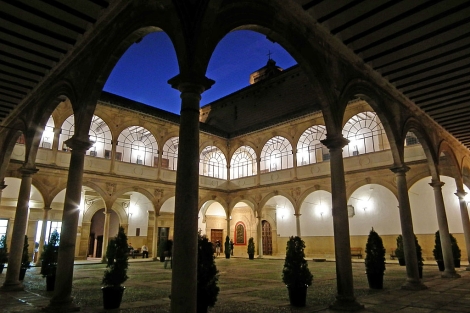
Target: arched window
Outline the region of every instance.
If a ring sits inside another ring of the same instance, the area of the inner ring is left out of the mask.
[[[416,135],[412,132],[407,132],[405,140],[405,146],[409,146],[413,145],[420,144],[419,140]]]
[[[90,137],[89,136],[90,140],[94,142],[93,146],[88,150],[87,154],[91,156],[104,158],[111,159],[112,143],[112,139],[110,130],[107,124],[98,116],[94,115],[92,121],[89,133]]]
[[[54,124],[55,126],[52,116],[48,118],[48,120],[44,129],[40,142],[39,147],[42,148],[48,149],[52,149],[52,146],[54,138]]]
[[[164,145],[163,147],[162,158],[162,162],[161,167],[165,169],[173,170],[177,170],[178,147],[179,145],[179,137],[171,137],[173,138],[168,139]]]
[[[111,134],[110,130],[108,126],[99,116],[93,115],[92,120],[90,127],[89,134],[89,138],[93,143],[92,147],[85,153],[91,156],[105,158],[111,158],[112,142]],[[64,122],[61,128],[61,133],[59,137],[59,150],[66,151],[70,151],[66,144],[65,141],[69,139],[73,136],[74,132],[74,115],[70,115]]]
[[[152,166],[157,164],[158,152],[158,146],[155,137],[146,128],[139,126],[130,126],[123,130],[119,136],[116,148],[116,160],[129,163],[133,163],[141,165]]]
[[[223,179],[226,179],[227,173],[226,174],[227,168],[226,169],[227,164],[226,159],[224,155],[220,149],[214,146],[206,146],[201,153],[200,157],[199,174],[205,176]]]
[[[275,136],[268,141],[263,148],[261,154],[261,162],[260,167],[261,173],[264,173],[293,167],[293,162],[292,147],[290,143],[286,138],[279,136]]]
[[[326,138],[326,127],[322,125],[317,125],[309,128],[300,136],[299,141],[297,145],[297,166],[307,165],[323,161],[329,159],[329,151],[320,141]]]
[[[343,148],[343,157],[346,157],[389,149],[389,144],[381,122],[375,112],[363,112],[358,114],[357,114],[348,120],[344,126],[342,132],[344,137],[350,141],[347,147]]]
[[[231,159],[231,164],[230,162],[231,170],[231,179],[233,179],[255,175],[257,174],[257,160],[255,151],[249,146],[240,146],[234,153]]]

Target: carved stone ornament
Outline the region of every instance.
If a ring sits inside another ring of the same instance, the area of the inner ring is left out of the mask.
[[[156,189],[154,190],[154,194],[156,198],[157,199],[161,199],[163,196],[164,190],[162,189]]]
[[[297,188],[291,188],[291,195],[295,198],[297,199],[301,194],[301,188],[299,187],[295,187]]]
[[[106,189],[109,196],[112,196],[114,193],[116,189],[116,184],[114,183],[106,183]]]

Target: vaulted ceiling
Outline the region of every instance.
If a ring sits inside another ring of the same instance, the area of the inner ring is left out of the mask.
[[[402,0],[295,0],[299,5],[323,26],[438,123],[470,149],[470,131],[468,125],[470,114],[470,0],[456,0]],[[0,0],[0,124],[10,114],[50,71],[80,43],[81,36],[91,27],[110,6],[111,0]]]

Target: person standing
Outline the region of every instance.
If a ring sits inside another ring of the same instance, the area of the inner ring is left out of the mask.
[[[218,239],[216,242],[216,257],[220,255],[220,242]]]
[[[148,258],[148,247],[144,244],[141,249],[142,251],[142,258]]]
[[[234,245],[233,240],[231,238],[230,242],[230,246],[231,254],[233,257]]]

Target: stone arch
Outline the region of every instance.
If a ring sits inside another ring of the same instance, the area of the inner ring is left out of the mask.
[[[409,118],[405,123],[403,129],[401,138],[405,138],[407,132],[412,131],[418,138],[422,146],[426,156],[428,162],[428,166],[433,178],[434,179],[438,178],[438,168],[437,170],[438,159],[433,143],[431,139],[418,121],[413,118]],[[402,142],[402,146],[404,145]]]
[[[463,182],[467,188],[470,188],[470,158],[466,156],[462,159],[461,168],[461,173]]]
[[[198,208],[199,206],[200,210],[201,211],[205,205],[205,209],[203,213],[204,215],[207,209],[212,203],[217,202],[223,207],[227,218],[229,215],[229,207],[226,201],[221,197],[217,195],[213,195],[209,194],[199,200]],[[206,203],[210,203],[209,204],[206,207]]]
[[[3,139],[0,148],[4,152],[1,156],[0,165],[0,179],[3,179],[5,177],[6,171],[9,165],[11,156],[17,140],[20,135],[25,133],[26,126],[22,120],[18,119],[11,127],[6,134]]]
[[[438,159],[439,173],[443,172],[442,167],[446,165],[450,168],[450,173],[455,180],[459,189],[462,187],[461,183],[462,179],[460,166],[454,151],[447,141],[443,140],[439,143],[438,150],[438,155],[444,154],[446,156],[446,160],[445,160],[447,164],[443,164],[443,160],[439,157]]]
[[[384,96],[377,93],[373,85],[369,82],[362,79],[354,79],[345,86],[341,95],[339,103],[340,108],[337,114],[341,114],[338,118],[341,122],[341,132],[345,122],[345,111],[349,101],[359,98],[364,100],[367,104],[379,117],[387,136],[394,161],[397,162],[401,160],[399,148],[396,144],[397,140],[400,136],[395,123],[394,125],[394,115],[388,111],[385,104]],[[327,132],[330,132],[329,127]]]
[[[397,199],[398,199],[398,191],[396,185],[393,180],[392,182],[391,182],[383,180],[379,178],[379,179],[375,177],[369,177],[371,178],[367,178],[367,180],[363,180],[357,181],[347,185],[346,192],[346,196],[348,200],[354,192],[356,190],[364,185],[373,184],[381,186],[387,189],[392,192]]]
[[[276,191],[278,190],[271,192],[264,196],[262,200],[260,201],[259,208],[262,209],[270,199],[276,196],[282,196],[288,199],[294,207],[294,213],[298,213],[297,210],[298,210],[297,206],[297,202],[289,193],[282,191]]]

